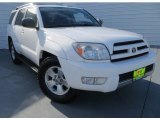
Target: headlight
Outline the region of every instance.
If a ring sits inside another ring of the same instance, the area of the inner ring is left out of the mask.
[[[73,46],[78,55],[79,55],[83,58],[89,60],[109,60],[110,58],[109,52],[108,51],[105,45],[101,44],[93,43],[73,43]]]

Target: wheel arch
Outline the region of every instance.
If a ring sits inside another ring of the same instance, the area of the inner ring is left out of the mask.
[[[10,50],[10,44],[12,41],[12,40],[11,36],[8,36],[8,47]]]
[[[53,57],[56,61],[58,61],[59,63],[58,56],[50,52],[45,50],[41,50],[39,56],[39,65],[45,58],[49,57]]]
[[[47,57],[52,56],[53,57],[59,62],[58,58],[60,58],[58,57],[66,59],[67,58],[66,53],[65,53],[63,48],[58,44],[53,42],[47,41],[49,42],[46,42],[45,46],[41,47],[43,48],[38,51],[40,51],[39,54],[39,64]]]

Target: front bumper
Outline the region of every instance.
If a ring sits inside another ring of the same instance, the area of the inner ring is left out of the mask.
[[[67,81],[69,85],[73,88],[82,90],[95,91],[104,92],[108,92],[116,90],[120,84],[119,79],[119,75],[125,73],[136,70],[140,68],[145,67],[149,65],[154,64],[156,59],[156,54],[152,51],[150,51],[147,55],[132,59],[119,62],[111,63],[113,62],[77,62],[60,58],[59,59],[60,63]],[[107,81],[102,85],[94,85],[82,84],[81,77],[107,77]],[[147,74],[150,75],[152,74],[152,70],[151,72]]]

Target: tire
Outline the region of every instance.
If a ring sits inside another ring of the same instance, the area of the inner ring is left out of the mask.
[[[21,62],[18,58],[18,53],[16,51],[12,41],[9,43],[9,49],[11,57],[12,60],[14,64],[20,64]]]
[[[58,61],[53,58],[55,57],[49,57],[42,61],[42,62],[39,69],[38,74],[38,78],[40,87],[44,94],[53,101],[61,103],[65,103],[70,101],[74,98],[76,94],[75,90],[68,86],[67,81],[66,81],[62,70],[60,65]],[[62,93],[64,94],[59,94]],[[61,85],[61,89],[60,87]]]

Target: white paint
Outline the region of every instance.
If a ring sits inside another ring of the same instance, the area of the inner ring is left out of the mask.
[[[137,50],[136,54],[135,52],[124,53],[116,55],[117,54],[112,54],[115,48],[114,44],[118,42],[123,42],[135,40],[142,40],[143,38],[141,35],[134,33],[126,31],[102,27],[72,27],[48,28],[44,28],[42,22],[39,23],[39,30],[32,28],[17,27],[14,23],[15,19],[13,19],[12,25],[8,25],[8,35],[11,36],[17,52],[23,55],[39,66],[40,65],[39,61],[41,57],[41,51],[45,51],[57,56],[63,71],[65,77],[67,82],[70,87],[82,90],[96,91],[103,92],[108,92],[116,90],[119,84],[119,75],[125,73],[139,69],[155,63],[156,56],[154,52],[147,48],[141,50]],[[105,44],[106,48],[110,54],[112,60],[133,56],[138,55],[142,53],[148,52],[148,54],[140,57],[129,59],[124,62],[124,61],[114,63],[109,60],[90,60],[84,59],[79,55],[76,52],[73,48],[73,42],[81,42],[89,44],[94,43]],[[104,77],[108,80],[102,85],[93,85],[83,84],[81,80],[82,77]],[[130,47],[126,49],[131,49],[135,48],[140,47],[141,44],[138,43],[134,44],[130,44],[124,45]],[[35,6],[38,20],[42,21],[41,15],[39,14],[39,10],[38,6]],[[18,32],[14,32],[15,27],[16,28]],[[125,48],[122,44],[122,50]],[[32,43],[32,40],[37,41]],[[144,44],[147,45],[144,39]],[[29,38],[29,40],[26,39]]]

